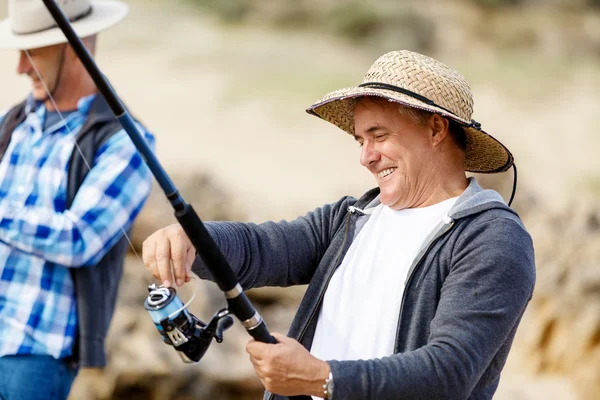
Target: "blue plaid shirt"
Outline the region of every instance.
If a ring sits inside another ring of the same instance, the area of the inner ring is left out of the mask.
[[[123,129],[111,137],[96,153],[94,165],[79,190],[69,210],[65,209],[68,166],[78,130],[82,127],[95,94],[81,99],[76,112],[43,131],[46,110],[43,105],[34,109],[34,102],[30,99],[26,108],[27,118],[13,133],[9,146],[0,164],[0,356],[12,354],[41,354],[61,358],[71,355],[77,324],[77,316],[73,282],[69,269],[90,266],[98,262],[132,224],[151,190],[152,175]],[[144,130],[146,139],[154,147],[154,137]]]

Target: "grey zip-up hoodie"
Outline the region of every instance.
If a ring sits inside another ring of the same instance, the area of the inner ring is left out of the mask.
[[[400,309],[394,355],[380,359],[345,361],[328,360],[334,379],[332,400],[397,399],[491,399],[495,391],[520,319],[532,295],[535,279],[534,253],[531,239],[518,216],[495,191],[481,189],[473,177],[469,186],[457,200],[446,219],[440,223],[426,240],[410,269]],[[377,206],[379,190],[374,188],[358,200],[347,196],[334,204],[326,205],[293,221],[268,222],[261,224],[230,222],[207,223],[208,229],[236,273],[244,289],[265,286],[309,285],[288,333],[310,350],[323,297],[330,280],[352,242],[370,215],[361,209]],[[202,278],[211,279],[200,259],[192,267]],[[377,315],[371,321],[356,321],[377,328]],[[266,393],[264,398],[280,400],[286,397]],[[398,282],[398,290],[402,290],[402,282]]]

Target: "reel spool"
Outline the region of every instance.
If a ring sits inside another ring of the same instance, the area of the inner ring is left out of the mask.
[[[187,306],[191,303],[195,295],[184,305],[177,295],[175,289],[152,284],[148,286],[149,293],[144,304],[164,342],[174,347],[184,362],[189,363],[198,362],[206,352],[214,337],[219,344],[223,341],[223,333],[233,325],[233,321],[227,308],[218,311],[207,324],[200,320],[187,310]],[[198,288],[198,279],[194,277],[197,283],[196,292]]]

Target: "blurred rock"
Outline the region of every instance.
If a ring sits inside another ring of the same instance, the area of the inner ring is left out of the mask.
[[[524,217],[534,241],[537,266],[537,282],[534,295],[523,319],[514,345],[525,351],[522,362],[524,369],[538,373],[558,373],[572,378],[583,399],[597,399],[600,392],[600,230],[597,223],[600,212],[598,204],[581,200],[571,204],[563,210],[536,209]]]
[[[268,306],[273,304],[277,304],[287,306],[295,306],[299,304],[306,290],[306,286],[296,286],[292,287],[267,287],[248,290],[247,294],[253,303],[264,306]]]

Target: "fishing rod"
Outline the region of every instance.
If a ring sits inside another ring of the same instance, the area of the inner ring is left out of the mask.
[[[149,293],[145,305],[162,337],[163,341],[175,347],[184,362],[196,362],[200,360],[214,338],[220,343],[223,339],[223,332],[233,324],[230,313],[237,317],[250,335],[257,341],[274,344],[278,342],[270,334],[264,321],[245,294],[232,269],[208,232],[205,226],[190,204],[184,200],[150,148],[131,116],[106,78],[101,72],[81,40],[74,31],[70,23],[54,0],[42,0],[46,7],[94,82],[98,90],[107,102],[115,116],[134,144],[173,207],[175,216],[219,287],[224,293],[228,307],[217,312],[208,324],[201,321],[188,311],[178,298],[173,287],[164,287],[153,284],[148,287]],[[293,400],[309,399],[309,396],[293,396]]]

